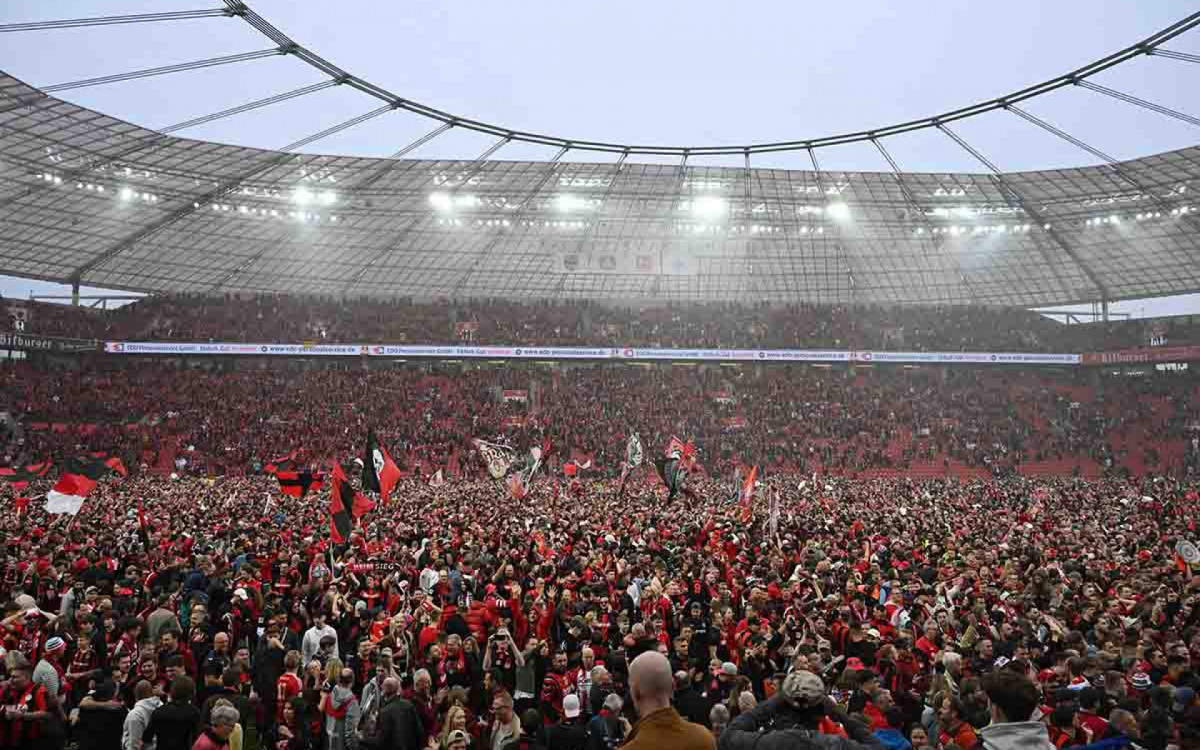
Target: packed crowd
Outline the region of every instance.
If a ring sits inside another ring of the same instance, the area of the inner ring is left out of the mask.
[[[838,370],[794,367],[736,368],[589,366],[566,368],[435,365],[365,370],[328,369],[211,371],[109,361],[111,369],[45,369],[25,362],[0,366],[0,408],[12,421],[0,420],[0,462],[8,466],[63,459],[82,449],[119,453],[130,467],[198,475],[249,473],[282,453],[300,449],[302,462],[320,466],[349,453],[368,427],[376,427],[403,469],[426,476],[441,470],[451,477],[479,476],[482,469],[471,459],[472,439],[502,440],[521,450],[549,439],[556,448],[552,461],[589,460],[597,473],[610,476],[619,472],[628,433],[638,431],[649,446],[661,447],[675,433],[695,439],[704,471],[726,478],[738,464],[759,464],[765,471],[857,475],[867,472],[919,470],[970,475],[1038,471],[1045,473],[1192,473],[1200,459],[1200,404],[1196,379],[1186,372],[1136,378],[1110,376],[1093,385],[1092,374],[964,368]]]
[[[804,304],[780,306],[724,303],[626,306],[587,302],[485,300],[456,303],[420,303],[409,300],[345,299],[295,296],[238,296],[158,295],[109,311],[30,302],[13,302],[29,308],[28,332],[84,338],[169,341],[322,342],[537,344],[549,346],[633,346],[679,348],[823,348],[926,351],[1078,351],[1081,333],[1092,326],[1065,326],[1026,309],[970,306],[903,306]],[[1106,339],[1117,336],[1105,328]]]
[[[1200,582],[1176,556],[1176,542],[1194,538],[1198,497],[1191,485],[1159,477],[1140,480],[867,481],[776,476],[760,483],[752,507],[731,500],[725,483],[691,476],[687,495],[669,503],[644,465],[619,494],[614,482],[593,478],[560,495],[544,477],[517,503],[496,482],[471,480],[437,486],[411,478],[361,518],[346,545],[331,543],[325,496],[281,497],[269,477],[181,478],[135,477],[102,481],[77,516],[47,517],[36,499],[18,513],[7,485],[0,490],[2,664],[0,747],[157,748],[404,748],[408,750],[561,750],[667,747],[778,750],[786,748],[1008,749],[1136,745],[1155,750],[1200,747],[1200,712],[1194,668],[1200,658]],[[25,492],[36,498],[50,480],[37,480]]]

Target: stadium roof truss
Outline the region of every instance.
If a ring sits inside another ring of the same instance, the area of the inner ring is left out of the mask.
[[[276,47],[192,64],[205,67],[282,54],[295,55],[329,76],[329,80],[154,132],[56,98],[47,92],[191,68],[183,65],[38,89],[0,73],[0,273],[78,284],[150,292],[271,292],[432,297],[577,298],[984,304],[1034,306],[1158,296],[1200,290],[1200,146],[1121,163],[1021,109],[1027,91],[902,127],[935,127],[980,162],[982,173],[903,173],[886,148],[884,139],[902,126],[822,139],[731,147],[668,148],[575,141],[517,132],[429,110],[357,79],[299,46],[240,3],[198,14],[239,16],[261,30]],[[347,82],[384,103],[375,109],[275,151],[191,140],[171,134],[195,125]],[[1101,166],[1034,172],[1003,172],[952,129],[960,113],[1004,109],[1104,160]],[[399,108],[433,119],[431,133],[387,158],[327,156],[297,152],[321,138]],[[1194,118],[1089,82],[1090,71],[1140,53],[1176,56],[1159,45],[1200,23],[1198,13],[1136,46],[1041,86],[1078,85],[1199,125]],[[473,161],[431,161],[406,158],[414,149],[455,126],[496,134],[497,142]],[[871,142],[894,169],[890,173],[825,171],[817,158],[825,143]],[[554,159],[538,162],[502,161],[491,157],[513,139],[559,147]],[[786,149],[808,152],[812,170],[754,168],[753,153]],[[714,150],[744,156],[744,167],[693,166],[688,159]],[[616,163],[576,163],[560,159],[571,150],[616,152]],[[636,164],[638,154],[676,155],[676,164]],[[154,14],[112,22],[171,20],[172,14]],[[60,22],[60,26],[97,24],[108,18]]]

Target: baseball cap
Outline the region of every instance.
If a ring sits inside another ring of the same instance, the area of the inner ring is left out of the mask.
[[[581,711],[579,698],[573,694],[569,694],[563,698],[563,710],[566,717],[570,718],[574,718],[578,717]]]
[[[783,683],[782,694],[786,701],[799,708],[813,707],[821,704],[825,697],[825,687],[823,681],[816,674],[804,670],[800,670],[788,674]]]
[[[881,637],[879,630],[873,628],[867,629],[867,636],[874,639],[878,639]]]
[[[846,670],[860,671],[865,669],[864,663],[862,661],[859,657],[850,657],[846,662]]]
[[[234,596],[243,599],[243,600],[248,599],[248,595],[246,589],[238,587],[233,593]]]
[[[460,742],[469,744],[468,734],[462,730],[453,730],[447,735],[446,742],[447,746]]]
[[[731,662],[724,662],[721,668],[723,673],[730,676],[736,676],[738,672],[737,666]]]

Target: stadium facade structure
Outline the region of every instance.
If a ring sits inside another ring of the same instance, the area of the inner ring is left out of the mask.
[[[1200,24],[1200,13],[1087,67],[1001,98],[918,121],[846,135],[769,144],[708,147],[642,146],[567,139],[511,130],[452,115],[404,99],[334,66],[286,36],[239,1],[216,10],[3,26],[2,33],[204,16],[239,17],[263,33],[275,46],[256,52],[40,89],[0,73],[0,273],[74,284],[146,292],[266,292],[460,299],[472,297],[917,303],[1039,306],[1160,296],[1200,290],[1200,146],[1120,163],[1025,110],[1024,101],[1064,87],[1079,87],[1200,126],[1200,120],[1090,81],[1093,75],[1137,56],[1156,55],[1195,64],[1200,58],[1166,49],[1170,40]],[[154,132],[57,98],[55,91],[281,54],[294,56],[324,74],[323,82]],[[190,140],[174,132],[335,85],[349,85],[383,105],[276,151]],[[1100,167],[1005,173],[954,130],[958,120],[1003,109],[1103,160]],[[298,152],[325,136],[398,109],[431,119],[430,133],[387,158],[327,156]],[[922,128],[936,129],[980,162],[979,173],[904,173],[886,147],[887,137]],[[425,143],[451,128],[468,128],[498,139],[483,155],[460,162],[406,158]],[[894,169],[889,172],[846,172],[821,169],[822,147],[869,141]],[[755,168],[755,154],[783,150],[807,151],[812,170]],[[503,161],[503,146],[513,141],[540,144],[558,152],[547,161]],[[743,156],[744,167],[699,167],[688,160],[714,154]],[[581,150],[617,154],[615,161],[592,163],[562,159]],[[676,164],[637,163],[647,154],[678,157]]]

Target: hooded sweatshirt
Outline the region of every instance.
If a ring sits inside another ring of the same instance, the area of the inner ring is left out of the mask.
[[[1047,727],[1039,722],[1014,722],[1008,723],[992,724],[980,730],[979,735],[985,750],[1054,750],[1054,745],[1049,741]]]
[[[151,697],[139,700],[125,718],[122,735],[121,746],[122,750],[154,750],[156,744],[153,740],[142,743],[144,733],[149,724],[152,713],[163,703],[158,697],[152,696]]]
[[[335,685],[329,695],[329,699],[325,710],[326,720],[325,724],[326,732],[330,737],[329,750],[344,750],[354,746],[354,733],[357,728],[359,720],[359,704],[352,691],[340,685]]]

